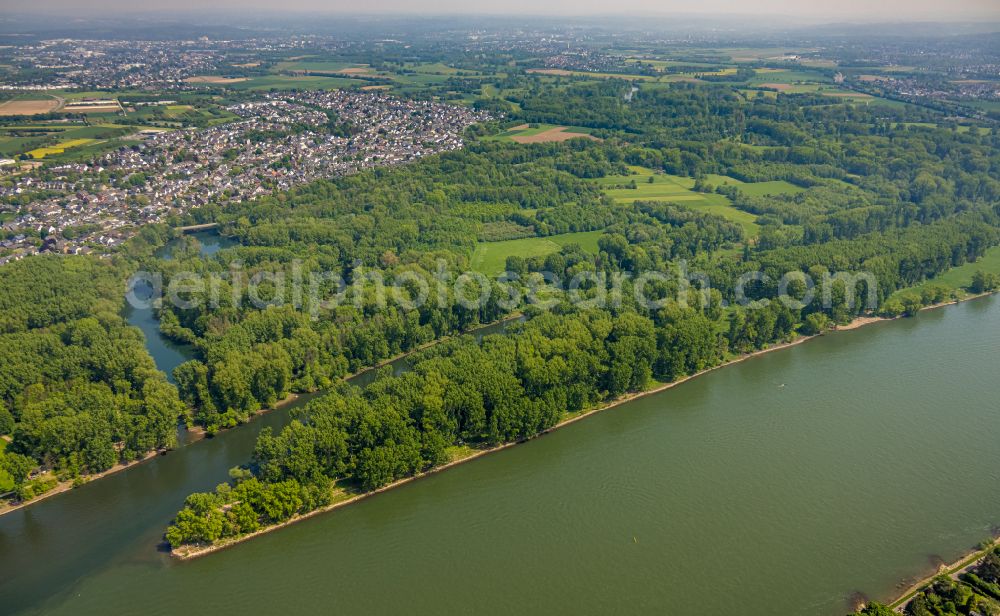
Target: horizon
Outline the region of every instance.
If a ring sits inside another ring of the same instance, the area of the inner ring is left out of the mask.
[[[505,3],[503,10],[493,6],[467,5],[456,0],[441,0],[423,3],[419,6],[393,1],[376,3],[359,12],[353,4],[344,2],[318,3],[314,0],[291,0],[278,9],[263,0],[222,0],[207,7],[192,0],[180,0],[168,6],[137,9],[134,4],[123,0],[110,0],[84,7],[67,0],[46,0],[7,14],[0,23],[16,22],[20,18],[63,14],[76,20],[92,21],[118,17],[125,19],[149,18],[210,17],[224,18],[237,16],[239,22],[284,15],[293,18],[309,17],[384,18],[388,17],[437,19],[446,18],[526,19],[531,18],[576,20],[609,19],[616,21],[645,18],[727,22],[744,19],[773,22],[777,25],[827,25],[850,24],[881,25],[935,23],[957,23],[1000,24],[1000,8],[987,0],[960,0],[943,9],[940,3],[924,0],[914,3],[903,0],[891,0],[876,7],[862,0],[844,0],[838,10],[816,9],[786,0],[760,0],[752,6],[730,0],[709,0],[696,6],[674,0],[663,3],[652,3],[645,0],[630,0],[611,9],[605,3],[592,0],[580,3],[559,0],[541,7],[521,0]]]

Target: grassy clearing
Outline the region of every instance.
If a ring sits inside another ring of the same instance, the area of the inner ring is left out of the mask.
[[[735,208],[725,196],[714,193],[702,193],[693,191],[695,179],[660,173],[641,167],[629,167],[633,175],[623,176],[610,176],[593,180],[604,188],[604,192],[618,203],[629,204],[639,201],[653,201],[672,202],[692,207],[697,210],[720,216],[741,225],[748,237],[757,237],[760,229],[756,222],[756,216]],[[705,178],[706,182],[716,186],[724,184],[739,185],[741,189],[759,185],[744,183],[728,176],[710,175]],[[634,180],[636,188],[620,188],[624,185],[628,185]]]
[[[472,269],[488,276],[493,276],[501,273],[505,270],[507,257],[515,255],[523,257],[545,256],[557,252],[564,246],[571,244],[578,244],[585,250],[597,253],[597,242],[603,231],[586,232],[572,233],[543,237],[536,237],[494,242],[483,242],[478,244],[472,256],[471,265]]]
[[[919,285],[898,291],[892,297],[898,297],[917,292],[930,285],[943,286],[963,294],[971,284],[973,275],[979,270],[1000,274],[1000,245],[987,250],[982,258],[978,261],[949,269],[935,277]]]

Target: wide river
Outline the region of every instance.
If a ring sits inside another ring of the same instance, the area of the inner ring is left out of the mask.
[[[289,414],[284,410],[0,518],[0,613],[88,614],[455,613],[667,613],[673,615],[843,616],[856,593],[886,600],[902,580],[926,574],[938,559],[951,560],[988,536],[1000,520],[1000,298],[987,298],[849,332],[841,332],[716,371],[675,388],[599,414],[545,436],[203,558],[181,564],[157,549],[164,528],[187,494],[225,481],[227,468],[247,460],[260,427],[284,425]]]

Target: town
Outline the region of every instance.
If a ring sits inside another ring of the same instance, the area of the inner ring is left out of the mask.
[[[46,167],[44,180],[36,173],[22,174],[0,191],[0,198],[36,193],[48,196],[16,209],[17,216],[1,226],[8,239],[0,240],[0,265],[42,251],[77,254],[105,254],[131,236],[140,225],[162,221],[213,201],[237,202],[318,179],[349,174],[369,167],[393,165],[461,147],[465,128],[490,118],[485,112],[435,102],[404,100],[374,91],[321,91],[304,93],[271,93],[226,108],[241,120],[204,129],[151,132],[145,140],[84,163],[69,163]]]

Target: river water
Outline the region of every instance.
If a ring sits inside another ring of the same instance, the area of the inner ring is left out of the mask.
[[[949,561],[987,536],[1000,521],[1000,298],[986,298],[902,320],[831,335],[719,370],[669,390],[604,412],[550,434],[195,561],[180,563],[157,551],[164,528],[187,494],[225,481],[227,469],[248,459],[259,429],[287,423],[287,409],[267,414],[250,423],[0,518],[0,611],[7,613],[84,614],[285,613],[636,613],[842,616],[856,592],[885,600],[903,579],[926,574],[938,557]]]

